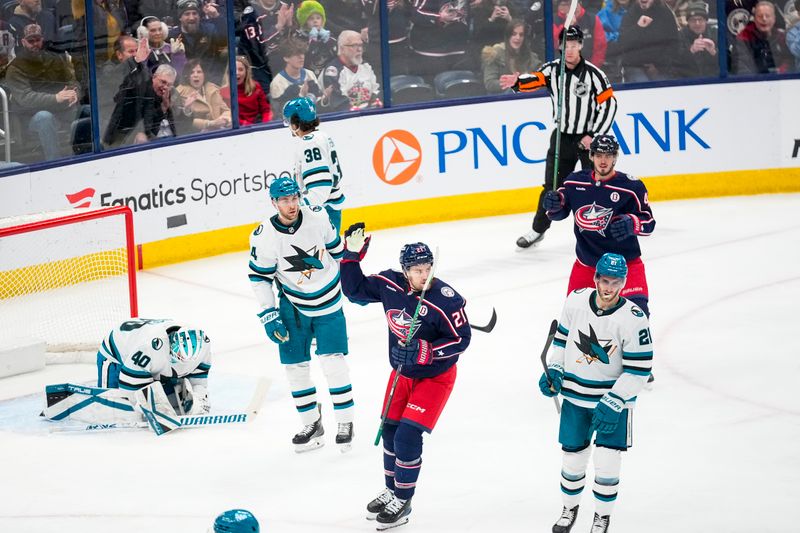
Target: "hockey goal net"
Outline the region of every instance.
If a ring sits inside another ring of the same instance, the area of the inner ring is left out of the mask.
[[[136,258],[131,210],[126,206],[95,209],[77,209],[0,219],[0,327],[4,337],[21,338],[47,342],[47,352],[56,353],[95,352],[103,337],[119,322],[138,315],[136,289]],[[48,362],[70,362],[64,359],[48,357]]]

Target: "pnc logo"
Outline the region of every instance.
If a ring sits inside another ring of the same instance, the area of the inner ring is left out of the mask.
[[[405,130],[391,130],[383,135],[377,142],[374,147],[372,160],[375,173],[384,182],[391,185],[401,185],[411,180],[417,173],[420,167],[422,157],[420,143],[413,134]]]
[[[89,187],[77,192],[73,194],[65,194],[66,198],[73,208],[79,208],[90,207],[91,203],[96,192],[94,188]]]

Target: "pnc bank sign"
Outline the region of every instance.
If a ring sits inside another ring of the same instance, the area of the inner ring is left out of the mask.
[[[374,146],[372,160],[375,173],[384,182],[391,185],[402,185],[417,176],[424,156],[435,159],[438,173],[446,173],[448,168],[470,166],[475,170],[497,166],[505,167],[511,162],[530,164],[544,163],[552,126],[539,121],[527,121],[515,125],[509,124],[430,132],[426,143],[421,143],[418,137],[406,130],[391,130],[380,137]],[[682,109],[643,113],[639,112],[618,116],[611,129],[620,144],[620,151],[626,155],[657,152],[665,153],[686,151],[690,146],[704,150],[712,148],[702,132],[703,121],[710,109],[706,107],[695,112]]]

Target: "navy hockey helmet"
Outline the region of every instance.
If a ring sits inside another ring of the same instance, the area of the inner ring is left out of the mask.
[[[281,197],[299,195],[301,191],[296,181],[288,177],[278,177],[270,183],[269,190],[270,196],[273,200]]]
[[[400,263],[404,272],[413,266],[423,264],[432,264],[434,259],[433,253],[427,245],[420,242],[403,245],[400,254]]]
[[[576,25],[570,25],[566,30],[566,41],[577,41],[582,44],[584,40],[584,34],[580,26]],[[565,37],[564,36],[565,32],[563,27],[559,34],[559,42],[563,41]]]
[[[600,135],[596,135],[592,140],[590,146],[590,154],[600,153],[611,154],[618,154],[619,150],[619,144],[613,135],[602,134]]]
[[[300,122],[312,123],[317,117],[317,113],[314,101],[308,97],[300,97],[289,100],[283,107],[284,125],[290,125],[293,117],[297,116]]]
[[[258,521],[251,512],[241,509],[234,509],[223,512],[215,519],[213,529],[214,533],[259,533],[260,529]]]
[[[605,253],[598,262],[596,266],[596,276],[604,276],[614,278],[623,278],[627,277],[628,271],[626,260],[622,255],[614,253]]]

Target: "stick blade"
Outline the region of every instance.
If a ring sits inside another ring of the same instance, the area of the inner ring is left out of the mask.
[[[496,324],[497,320],[497,316],[496,309],[493,308],[492,315],[489,322],[484,326],[477,326],[473,324],[469,324],[471,328],[479,331],[487,333],[491,332],[494,328]]]

